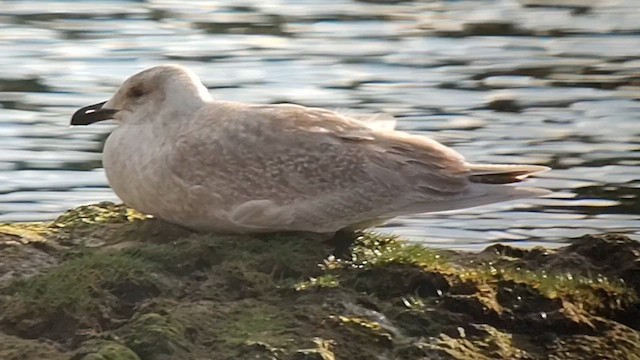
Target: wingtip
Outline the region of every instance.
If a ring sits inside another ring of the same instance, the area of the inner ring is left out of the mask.
[[[532,175],[542,173],[550,170],[550,167],[539,165],[509,165],[487,164],[466,164],[471,173],[469,179],[473,182],[491,184],[505,184],[523,181],[528,177]]]
[[[531,173],[529,174],[534,174],[546,172],[551,170],[551,168],[547,166],[539,165],[526,165],[526,167],[531,169]]]
[[[542,165],[530,165],[508,164],[479,164],[467,163],[468,169],[473,173],[478,175],[492,173],[522,172],[526,172],[530,174],[540,173],[552,170],[550,167]]]

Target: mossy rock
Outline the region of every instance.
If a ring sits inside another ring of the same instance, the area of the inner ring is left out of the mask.
[[[88,341],[83,345],[81,349],[77,350],[74,356],[75,359],[84,360],[140,360],[140,357],[133,351],[127,347],[117,342],[99,340],[97,341]]]
[[[316,237],[303,234],[279,234],[226,236],[196,233],[143,215],[121,205],[103,203],[74,209],[52,223],[0,226],[0,306],[0,359],[147,360],[182,359],[316,359],[320,360],[388,358],[399,359],[586,359],[636,359],[640,349],[640,280],[640,244],[621,235],[589,236],[570,240],[571,245],[557,250],[538,249],[524,250],[497,244],[480,253],[434,250],[387,236],[360,234],[347,261],[329,257],[332,249]],[[24,265],[29,271],[13,271]]]
[[[62,351],[51,344],[37,340],[25,339],[1,333],[0,334],[0,359],[5,360],[20,360],[27,359],[58,360],[69,359]]]

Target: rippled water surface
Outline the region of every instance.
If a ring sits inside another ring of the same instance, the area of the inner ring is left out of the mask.
[[[372,113],[384,112],[398,117],[400,129],[425,134],[457,149],[474,162],[545,164],[555,169],[530,183],[557,191],[546,198],[482,207],[451,214],[428,214],[395,219],[382,229],[438,246],[477,248],[495,241],[553,245],[584,233],[624,232],[640,240],[640,4],[637,0],[547,0],[427,1],[403,2],[330,0],[152,1],[4,1],[0,3],[0,222],[48,220],[72,206],[105,200],[118,201],[107,185],[100,161],[101,145],[113,125],[68,128],[69,116],[80,106],[106,99],[126,77],[144,68],[168,62],[182,63],[199,74],[216,99],[269,103],[287,102]]]

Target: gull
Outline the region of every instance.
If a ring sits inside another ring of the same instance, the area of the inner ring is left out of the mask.
[[[547,194],[546,190],[504,185],[521,181],[532,174],[548,171],[549,167],[533,165],[481,165],[469,163],[457,152],[429,138],[375,125],[325,109],[289,104],[265,105],[215,100],[193,71],[178,65],[163,65],[147,69],[128,78],[108,101],[80,108],[72,117],[70,125],[85,125],[113,118],[118,124],[106,141],[103,152],[103,164],[110,186],[126,205],[166,221],[199,231],[223,233],[306,232],[326,234],[367,228],[401,215],[455,210]]]

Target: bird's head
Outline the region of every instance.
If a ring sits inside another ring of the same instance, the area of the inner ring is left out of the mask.
[[[147,69],[132,76],[125,81],[108,101],[86,106],[76,111],[72,117],[70,125],[87,125],[103,120],[114,119],[122,123],[128,123],[148,121],[156,117],[153,115],[166,110],[178,112],[182,109],[189,110],[195,109],[211,98],[206,88],[195,74],[189,70],[179,65],[163,65]]]

